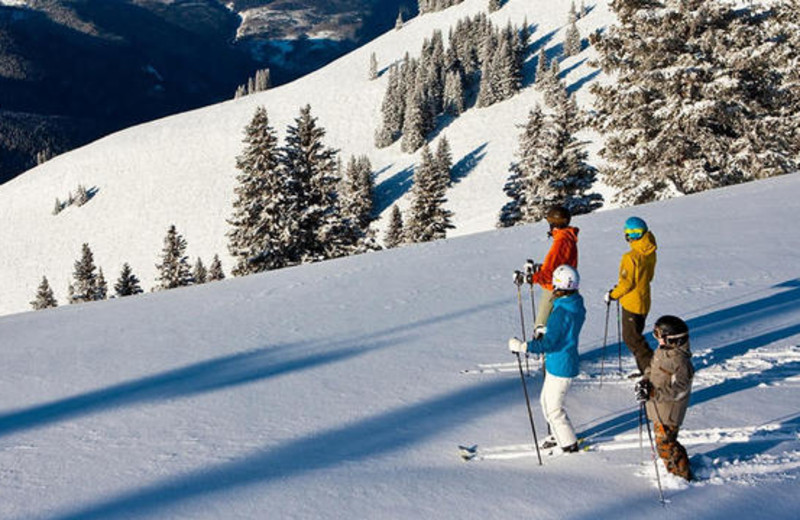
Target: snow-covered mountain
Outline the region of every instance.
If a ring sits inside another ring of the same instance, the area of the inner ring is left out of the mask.
[[[646,431],[641,452],[632,382],[619,376],[614,321],[603,363],[604,291],[615,283],[619,257],[627,249],[621,230],[629,208],[579,216],[581,285],[588,313],[581,337],[581,371],[566,400],[575,428],[590,441],[590,452],[545,459],[541,468],[520,446],[532,442],[518,370],[505,339],[520,332],[517,293],[509,275],[528,258],[541,258],[549,246],[544,225],[525,226],[287,269],[185,289],[0,317],[0,517],[10,519],[221,519],[286,518],[319,519],[443,519],[796,518],[800,502],[796,487],[800,472],[800,283],[799,274],[800,228],[795,226],[800,176],[792,175],[634,208],[650,225],[660,245],[649,326],[662,313],[676,313],[689,321],[696,373],[691,404],[681,434],[700,480],[687,486],[659,472],[667,504],[660,506]],[[534,360],[534,377],[526,378],[540,440],[546,431],[536,398],[542,385]],[[457,444],[479,444],[488,458],[465,463],[458,457]],[[623,353],[622,371],[633,369],[632,356]],[[527,288],[522,299],[525,316],[531,316]]]
[[[0,255],[0,314],[26,310],[43,276],[47,276],[59,300],[64,303],[73,265],[86,241],[108,280],[114,280],[126,261],[148,289],[154,284],[155,267],[168,226],[173,223],[188,242],[188,254],[208,262],[219,253],[227,270],[230,266],[226,238],[235,182],[235,158],[242,150],[243,130],[260,104],[267,108],[271,123],[282,136],[304,105],[311,104],[313,114],[327,131],[326,144],[341,150],[344,160],[352,154],[367,154],[377,174],[377,205],[384,215],[395,201],[404,209],[417,156],[402,153],[398,144],[385,149],[374,148],[374,133],[380,122],[380,107],[387,81],[387,73],[372,81],[368,80],[370,54],[375,53],[382,73],[407,52],[418,56],[424,39],[430,37],[435,29],[446,31],[459,20],[487,9],[486,0],[468,0],[458,6],[413,18],[400,30],[394,30],[311,75],[275,89],[131,128],[53,159],[0,187],[0,241],[4,246]],[[473,109],[440,127],[432,143],[445,134],[451,144],[458,182],[447,192],[456,227],[451,237],[492,229],[500,209],[507,199],[502,190],[517,144],[519,126],[541,95],[531,87],[535,51],[527,62],[525,89],[514,98],[487,108]],[[571,0],[543,1],[511,0],[490,17],[497,25],[530,23],[532,50],[544,45],[550,54],[559,52]],[[562,74],[581,105],[588,106],[587,84],[600,78],[598,71],[588,65],[594,51],[591,47],[561,63]],[[614,21],[606,3],[587,4],[589,13],[577,23],[584,36]],[[52,214],[56,198],[63,200],[80,185],[97,192],[88,204]]]

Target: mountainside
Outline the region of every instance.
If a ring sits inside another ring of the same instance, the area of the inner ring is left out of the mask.
[[[257,69],[270,67],[273,84],[284,83],[316,69],[392,26],[398,9],[409,1],[298,2],[195,0],[26,0],[0,3],[0,126],[0,184],[36,164],[37,154],[48,156],[66,151],[124,127],[228,99]]]
[[[620,231],[630,209],[580,215],[580,268],[588,318],[581,333],[581,371],[567,394],[566,406],[576,430],[589,441],[589,451],[536,461],[517,363],[506,347],[507,337],[520,334],[517,291],[509,275],[529,258],[541,258],[549,246],[544,225],[524,226],[272,272],[168,292],[0,317],[0,518],[17,520],[220,519],[289,518],[316,519],[615,519],[648,517],[670,519],[797,518],[800,469],[800,281],[797,273],[800,227],[765,225],[764,207],[776,222],[794,222],[800,193],[800,175],[790,175],[634,208],[657,236],[659,256],[648,328],[660,314],[677,314],[688,321],[696,371],[690,406],[680,434],[699,480],[687,485],[657,469],[667,505],[661,507],[647,431],[640,432],[632,382],[618,373],[633,370],[633,360],[624,347],[619,361],[613,307],[608,345],[603,349],[604,292],[615,283],[620,255],[628,249]],[[533,376],[525,379],[540,441],[547,432],[537,400],[542,385],[538,361],[530,359]],[[458,455],[457,444],[477,444],[488,458],[464,463]],[[527,288],[523,287],[523,315],[531,316]]]
[[[376,173],[377,211],[384,215],[394,203],[405,209],[417,154],[401,153],[399,143],[383,149],[374,148],[374,134],[380,123],[380,108],[386,86],[388,65],[401,61],[407,52],[418,56],[423,43],[437,28],[446,33],[456,22],[487,9],[484,0],[470,0],[449,9],[416,17],[399,30],[392,30],[315,73],[278,88],[131,128],[56,158],[0,187],[0,216],[7,225],[0,227],[0,243],[15,245],[2,251],[0,314],[25,310],[43,276],[47,276],[59,300],[64,300],[74,261],[79,257],[82,242],[89,243],[108,280],[115,279],[123,263],[128,261],[147,289],[153,286],[155,266],[167,228],[174,223],[187,240],[190,258],[202,257],[207,266],[213,254],[219,254],[228,273],[230,269],[226,237],[236,176],[235,157],[242,152],[243,130],[258,106],[264,105],[281,139],[303,105],[311,104],[312,114],[327,131],[325,143],[340,150],[344,161],[350,154],[367,154]],[[531,47],[525,61],[523,90],[513,98],[486,108],[472,108],[456,119],[441,120],[432,140],[433,148],[444,134],[451,143],[456,183],[446,192],[456,227],[450,234],[456,236],[494,228],[500,208],[508,200],[503,191],[518,140],[519,128],[531,107],[542,98],[532,86],[536,52],[543,46],[551,57],[560,55],[570,1],[545,3],[511,0],[489,18],[497,25],[530,23]],[[603,76],[588,64],[595,52],[587,46],[579,55],[561,60],[561,75],[583,108],[589,105],[587,85]],[[614,18],[603,3],[592,6],[578,24],[583,36],[607,26]],[[95,191],[92,199],[83,207],[71,207],[53,216],[54,199],[65,200],[80,184]],[[379,79],[368,80],[369,58],[374,53],[378,61]],[[590,152],[601,145],[588,133]],[[377,222],[382,230],[386,219]]]

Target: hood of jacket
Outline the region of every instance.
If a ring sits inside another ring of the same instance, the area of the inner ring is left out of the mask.
[[[580,316],[585,316],[585,312],[584,301],[582,297],[579,293],[575,292],[566,296],[555,298],[553,306],[562,308],[571,313]]]
[[[577,243],[578,238],[579,229],[575,227],[567,227],[563,228],[555,228],[551,230],[551,234],[554,240],[567,240]]]
[[[655,238],[653,234],[649,231],[638,240],[629,243],[632,250],[642,255],[647,256],[651,254],[657,250],[657,246]]]

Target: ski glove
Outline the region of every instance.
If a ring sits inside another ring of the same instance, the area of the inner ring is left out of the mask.
[[[532,336],[534,340],[539,340],[544,337],[547,331],[547,327],[542,325],[537,325],[534,329],[533,334]]]
[[[649,400],[653,392],[653,386],[651,382],[647,378],[643,378],[637,382],[634,389],[636,400],[641,403]]]
[[[523,272],[516,270],[518,271],[514,271],[513,278],[515,285],[520,286],[525,283],[525,275]]]
[[[529,284],[531,281],[530,276],[536,273],[541,270],[542,264],[536,263],[532,260],[528,259],[525,265],[525,272],[528,276]]]
[[[508,340],[508,344],[509,350],[513,353],[527,353],[527,344],[515,337],[513,337]]]
[[[611,297],[613,290],[614,289],[607,291],[604,296],[604,302],[607,304],[605,305],[610,305],[611,301],[612,301],[615,299]]]

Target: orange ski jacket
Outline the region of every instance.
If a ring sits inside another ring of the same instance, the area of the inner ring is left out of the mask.
[[[577,240],[579,229],[574,227],[567,227],[565,228],[554,228],[552,231],[553,242],[540,268],[532,277],[532,282],[541,286],[549,291],[553,291],[552,278],[553,272],[558,266],[566,264],[577,269],[578,259]]]

